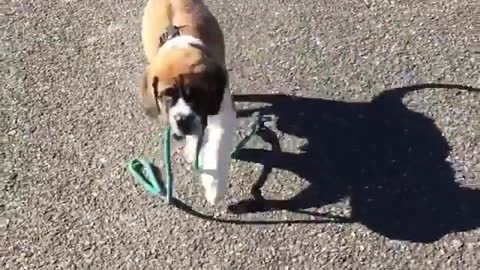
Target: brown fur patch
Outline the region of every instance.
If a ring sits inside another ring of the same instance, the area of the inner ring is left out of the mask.
[[[168,119],[169,99],[169,95],[173,95],[171,91],[180,91],[180,88],[177,84],[181,75],[183,78],[183,84],[181,87],[187,87],[192,90],[192,97],[196,106],[195,110],[200,111],[206,115],[213,115],[218,113],[228,79],[227,73],[223,67],[207,56],[200,49],[193,47],[183,48],[168,49],[158,53],[152,64],[147,67],[145,71],[141,91],[145,112],[151,117],[158,117],[161,113]],[[168,89],[169,93],[165,93]]]
[[[208,115],[216,114],[220,108],[228,77],[225,67],[224,39],[223,34],[217,21],[202,1],[186,0],[149,0],[145,7],[142,22],[142,41],[147,62],[140,87],[140,93],[143,107],[147,115],[154,118],[162,115],[164,119],[168,118],[168,99],[165,95],[166,90],[174,89],[180,75],[184,76],[184,84],[190,87],[193,91],[197,106]],[[186,48],[172,48],[160,47],[160,37],[169,25],[185,26],[180,33],[195,37],[201,40],[203,44],[202,48],[194,45]],[[154,84],[154,77],[159,81]]]

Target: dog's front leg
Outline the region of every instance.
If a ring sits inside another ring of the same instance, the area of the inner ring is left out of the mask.
[[[201,181],[205,191],[205,196],[208,202],[212,205],[216,204],[219,201],[226,195],[228,187],[228,181],[231,157],[231,152],[233,148],[234,138],[234,132],[235,114],[232,112],[223,112],[221,114],[209,117],[208,124],[206,130],[206,140],[201,151],[201,158],[200,160],[202,169],[201,176]]]
[[[187,136],[186,137],[186,143],[184,149],[184,157],[188,163],[189,163],[193,164],[195,161],[197,153],[197,146],[199,138],[195,135],[189,135]]]

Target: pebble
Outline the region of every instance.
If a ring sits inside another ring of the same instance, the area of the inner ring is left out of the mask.
[[[463,246],[463,242],[457,239],[456,239],[451,242],[451,243],[454,248],[457,249],[461,248]]]
[[[0,217],[0,228],[2,229],[7,227],[10,221],[8,218],[4,217]]]
[[[15,180],[18,176],[18,174],[16,173],[12,173],[9,178],[11,180]]]

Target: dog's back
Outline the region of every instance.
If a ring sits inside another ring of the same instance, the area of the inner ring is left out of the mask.
[[[160,37],[166,31],[167,27],[172,25],[179,26],[187,26],[184,31],[189,35],[200,39],[206,46],[219,63],[225,64],[225,51],[223,34],[217,21],[205,5],[202,0],[149,0],[145,6],[142,23],[142,40],[147,61],[150,63],[160,47]]]

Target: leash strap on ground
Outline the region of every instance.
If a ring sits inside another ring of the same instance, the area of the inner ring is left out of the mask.
[[[171,128],[167,127],[164,132],[163,141],[164,147],[163,156],[164,154],[165,173],[166,179],[165,183],[162,181],[160,173],[156,173],[153,162],[148,161],[141,159],[134,159],[129,162],[128,169],[133,176],[136,183],[143,185],[146,190],[153,195],[162,197],[166,197],[167,205],[173,205],[173,185],[174,179],[172,171],[170,155],[171,150],[170,141]],[[240,141],[231,153],[231,156],[234,158],[239,150],[261,130],[267,128],[264,124],[267,118],[261,117],[257,117],[256,121],[251,126],[251,132]],[[199,162],[199,146],[197,146],[197,153],[194,166],[197,174],[200,173],[201,169]]]
[[[152,163],[146,160],[142,159],[134,159],[129,162],[128,167],[136,182],[142,184],[148,192],[154,195],[165,196],[166,192],[164,187],[159,184],[162,183],[157,180],[153,165]],[[146,175],[142,174],[145,170]]]
[[[155,171],[155,166],[152,162],[142,159],[134,159],[129,162],[128,167],[130,172],[134,178],[135,182],[143,185],[146,190],[151,194],[155,196],[166,197],[167,204],[171,205],[173,202],[173,177],[171,168],[170,151],[170,127],[167,127],[164,132],[164,160],[165,165],[166,179],[165,183],[161,180],[161,175]]]

